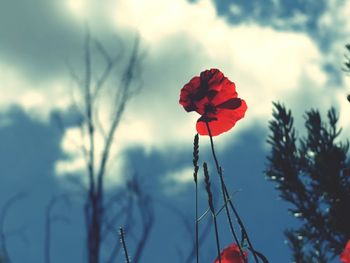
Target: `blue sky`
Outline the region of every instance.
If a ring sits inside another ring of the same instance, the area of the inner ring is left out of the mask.
[[[113,55],[123,49],[121,66],[130,52],[134,37],[139,32],[145,57],[142,63],[142,72],[135,85],[142,85],[142,89],[128,104],[117,133],[107,177],[107,192],[122,186],[130,175],[137,172],[144,190],[153,197],[155,209],[155,224],[141,262],[164,262],[181,262],[181,254],[186,255],[190,246],[187,232],[176,209],[188,218],[193,218],[194,190],[191,171],[192,159],[192,143],[197,115],[186,113],[178,103],[180,88],[194,76],[207,68],[218,67],[236,84],[239,95],[247,101],[248,109],[246,116],[232,131],[216,138],[216,148],[231,192],[256,247],[273,262],[290,262],[290,253],[284,241],[283,230],[298,223],[288,212],[288,205],[279,199],[273,183],[265,180],[264,173],[268,148],[266,142],[268,121],[272,111],[272,101],[281,101],[294,111],[297,128],[302,129],[304,110],[317,107],[324,113],[332,104],[340,112],[340,125],[344,127],[344,134],[349,134],[347,94],[350,86],[349,78],[341,71],[345,44],[350,42],[350,2],[337,0],[327,1],[257,1],[199,0],[195,1],[147,0],[108,0],[104,1],[86,0],[46,1],[42,0],[14,1],[4,0],[0,5],[0,75],[2,91],[0,95],[0,164],[1,170],[0,193],[0,208],[13,196],[19,193],[25,194],[8,212],[4,227],[8,237],[7,245],[12,261],[34,263],[43,262],[44,227],[45,209],[54,195],[71,194],[70,203],[58,202],[54,212],[68,221],[54,223],[52,243],[52,262],[84,262],[84,224],[81,189],[77,189],[74,180],[81,180],[84,186],[84,161],[77,145],[83,144],[78,127],[79,119],[72,105],[72,90],[77,90],[68,71],[69,64],[78,75],[82,73],[81,62],[84,33],[84,21],[88,21],[92,35],[100,40]],[[107,114],[110,109],[109,93],[120,73],[118,68],[100,99],[102,126],[110,124]],[[203,262],[212,262],[215,257],[215,247],[211,231],[202,249]],[[208,161],[210,170],[214,171],[207,137],[201,137],[201,162]],[[225,220],[220,218],[223,246],[230,243]],[[201,209],[206,210],[206,197],[202,186]],[[131,255],[135,245],[130,237]],[[58,125],[57,116],[63,121],[64,125]],[[97,145],[101,145],[101,137],[97,137]],[[96,71],[102,66],[97,62]]]

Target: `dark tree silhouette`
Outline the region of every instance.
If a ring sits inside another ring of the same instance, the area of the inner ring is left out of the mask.
[[[141,73],[141,62],[143,54],[140,50],[140,38],[136,37],[129,54],[121,46],[116,55],[111,53],[100,41],[92,37],[87,28],[84,43],[83,74],[77,74],[70,66],[70,72],[77,88],[71,93],[75,109],[81,117],[80,127],[83,144],[78,146],[84,156],[86,167],[87,187],[82,186],[86,200],[84,209],[87,238],[86,242],[87,252],[87,262],[91,263],[108,262],[115,262],[121,249],[121,245],[119,241],[119,226],[124,226],[127,235],[133,233],[132,228],[139,224],[141,225],[136,235],[131,236],[136,247],[135,251],[130,251],[133,262],[137,263],[140,259],[154,222],[153,202],[150,196],[144,192],[136,177],[127,178],[125,186],[106,191],[106,177],[108,172],[108,164],[114,159],[112,149],[115,144],[117,130],[129,101],[139,90],[141,83],[139,77]],[[109,105],[108,117],[109,123],[101,123],[102,106]],[[102,138],[102,150],[98,149],[98,138]],[[49,249],[47,249],[47,258],[49,258]],[[100,100],[103,95],[105,100]]]
[[[268,157],[266,174],[269,179],[275,182],[281,198],[291,204],[290,212],[299,219],[300,225],[298,229],[289,229],[285,231],[288,242],[293,252],[293,260],[298,263],[327,262],[332,258],[339,255],[350,235],[350,169],[347,157],[349,146],[348,141],[340,143],[339,136],[342,130],[337,127],[338,115],[333,107],[327,113],[328,121],[323,121],[318,110],[310,110],[305,113],[305,120],[306,136],[298,138],[294,127],[292,113],[279,103],[274,103],[273,118],[269,123],[270,134],[267,140],[271,147],[271,151]]]

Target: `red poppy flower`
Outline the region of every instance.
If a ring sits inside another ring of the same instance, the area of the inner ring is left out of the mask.
[[[237,244],[234,243],[230,245],[223,250],[220,255],[221,255],[221,263],[244,263],[244,260],[241,255],[239,248]],[[246,259],[247,261],[247,256],[248,258],[247,252],[243,252]],[[219,263],[219,259],[217,258],[214,263]]]
[[[226,77],[217,69],[211,69],[202,72],[199,77],[197,76],[193,78],[181,89],[180,98],[180,103],[187,112],[195,111],[202,115],[198,120],[196,126],[197,132],[201,135],[209,135],[206,122],[208,122],[212,136],[218,135],[231,129],[237,121],[244,117],[247,107],[245,101],[237,97],[237,93],[235,89],[235,84]]]
[[[350,240],[349,240],[346,245],[345,249],[344,250],[340,256],[340,260],[344,263],[350,263]]]

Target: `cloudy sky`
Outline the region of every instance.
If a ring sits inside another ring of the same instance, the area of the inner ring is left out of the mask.
[[[248,105],[246,117],[238,123],[232,131],[216,138],[216,145],[220,161],[225,170],[230,190],[235,193],[235,201],[244,219],[255,246],[273,262],[289,262],[290,254],[284,241],[283,230],[297,224],[288,212],[288,205],[279,199],[272,183],[265,180],[263,171],[269,149],[266,143],[268,121],[271,115],[273,100],[282,102],[293,111],[299,129],[303,124],[303,111],[317,107],[324,114],[330,106],[335,106],[340,114],[340,122],[345,134],[350,132],[348,118],[349,106],[346,97],[350,90],[350,78],[341,70],[345,52],[344,45],[350,42],[350,2],[338,0],[321,1],[237,0],[200,0],[196,1],[176,0],[107,0],[103,1],[87,0],[0,0],[0,164],[1,170],[0,193],[0,208],[12,197],[22,192],[24,196],[9,209],[3,228],[8,237],[7,246],[13,262],[43,263],[44,221],[45,209],[53,196],[72,191],[70,178],[80,178],[84,169],[84,161],[79,149],[82,143],[78,125],[79,119],[72,105],[76,83],[72,80],[71,70],[79,76],[83,73],[83,48],[86,24],[89,25],[91,35],[102,43],[111,54],[120,55],[120,62],[100,100],[102,125],[108,125],[109,95],[131,51],[135,36],[139,35],[143,57],[140,74],[135,84],[141,88],[128,104],[117,132],[108,178],[108,189],[122,185],[130,167],[139,174],[145,190],[152,194],[155,201],[156,223],[152,231],[151,240],[146,247],[142,262],[160,262],[159,257],[166,258],[167,262],[181,262],[181,253],[186,254],[189,246],[185,230],[180,217],[171,210],[178,209],[188,217],[193,216],[192,151],[191,146],[195,130],[196,113],[186,113],[178,103],[180,89],[194,76],[209,68],[219,68],[235,83],[240,97],[245,99]],[[53,262],[84,262],[84,232],[81,202],[75,199],[71,205],[58,204],[58,208],[69,220],[69,224],[57,222],[52,241]],[[215,247],[211,236],[204,245],[203,256],[208,263],[215,257]],[[202,161],[210,160],[208,138],[201,137]],[[96,61],[96,71],[100,70],[102,61]],[[230,241],[223,233],[223,245]],[[58,118],[65,124],[58,125]]]

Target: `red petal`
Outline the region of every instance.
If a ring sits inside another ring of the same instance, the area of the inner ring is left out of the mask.
[[[340,256],[340,260],[344,263],[350,263],[350,240],[349,240],[346,245],[345,249],[344,250]]]
[[[242,103],[241,100],[242,99],[237,98],[233,98],[231,99],[230,99],[216,106],[216,108],[221,109],[236,109],[240,107]]]
[[[218,105],[232,98],[237,98],[237,93],[235,88],[235,84],[226,78],[225,78],[221,84],[221,87],[220,92],[217,93],[216,96],[211,99],[211,101],[214,105]]]
[[[218,109],[216,114],[211,114],[206,118],[202,117],[198,119],[196,126],[197,132],[201,135],[209,135],[207,127],[205,120],[207,119],[212,136],[216,136],[233,128],[236,122],[242,118],[243,118],[247,109],[247,106],[244,100],[241,100],[241,104],[239,108],[233,110],[227,109]]]
[[[350,239],[347,243],[345,248],[348,249],[350,249]]]
[[[206,70],[201,73],[200,75],[201,83],[202,85],[207,87],[207,91],[214,91],[219,92],[222,88],[222,83],[226,78],[220,70],[216,69],[209,69],[211,70]]]
[[[196,109],[195,100],[195,96],[199,89],[200,85],[200,79],[197,75],[197,77],[192,78],[189,83],[188,83],[181,89],[180,94],[180,98],[179,103],[184,107],[187,112],[192,111]]]
[[[231,244],[231,245],[227,247],[222,251],[220,255],[221,257],[221,262],[224,263],[244,263],[244,261],[241,256],[239,249],[239,247],[235,244]],[[247,258],[248,255],[247,252],[244,252],[244,256]],[[213,263],[219,263],[219,261],[217,258],[216,261]]]

